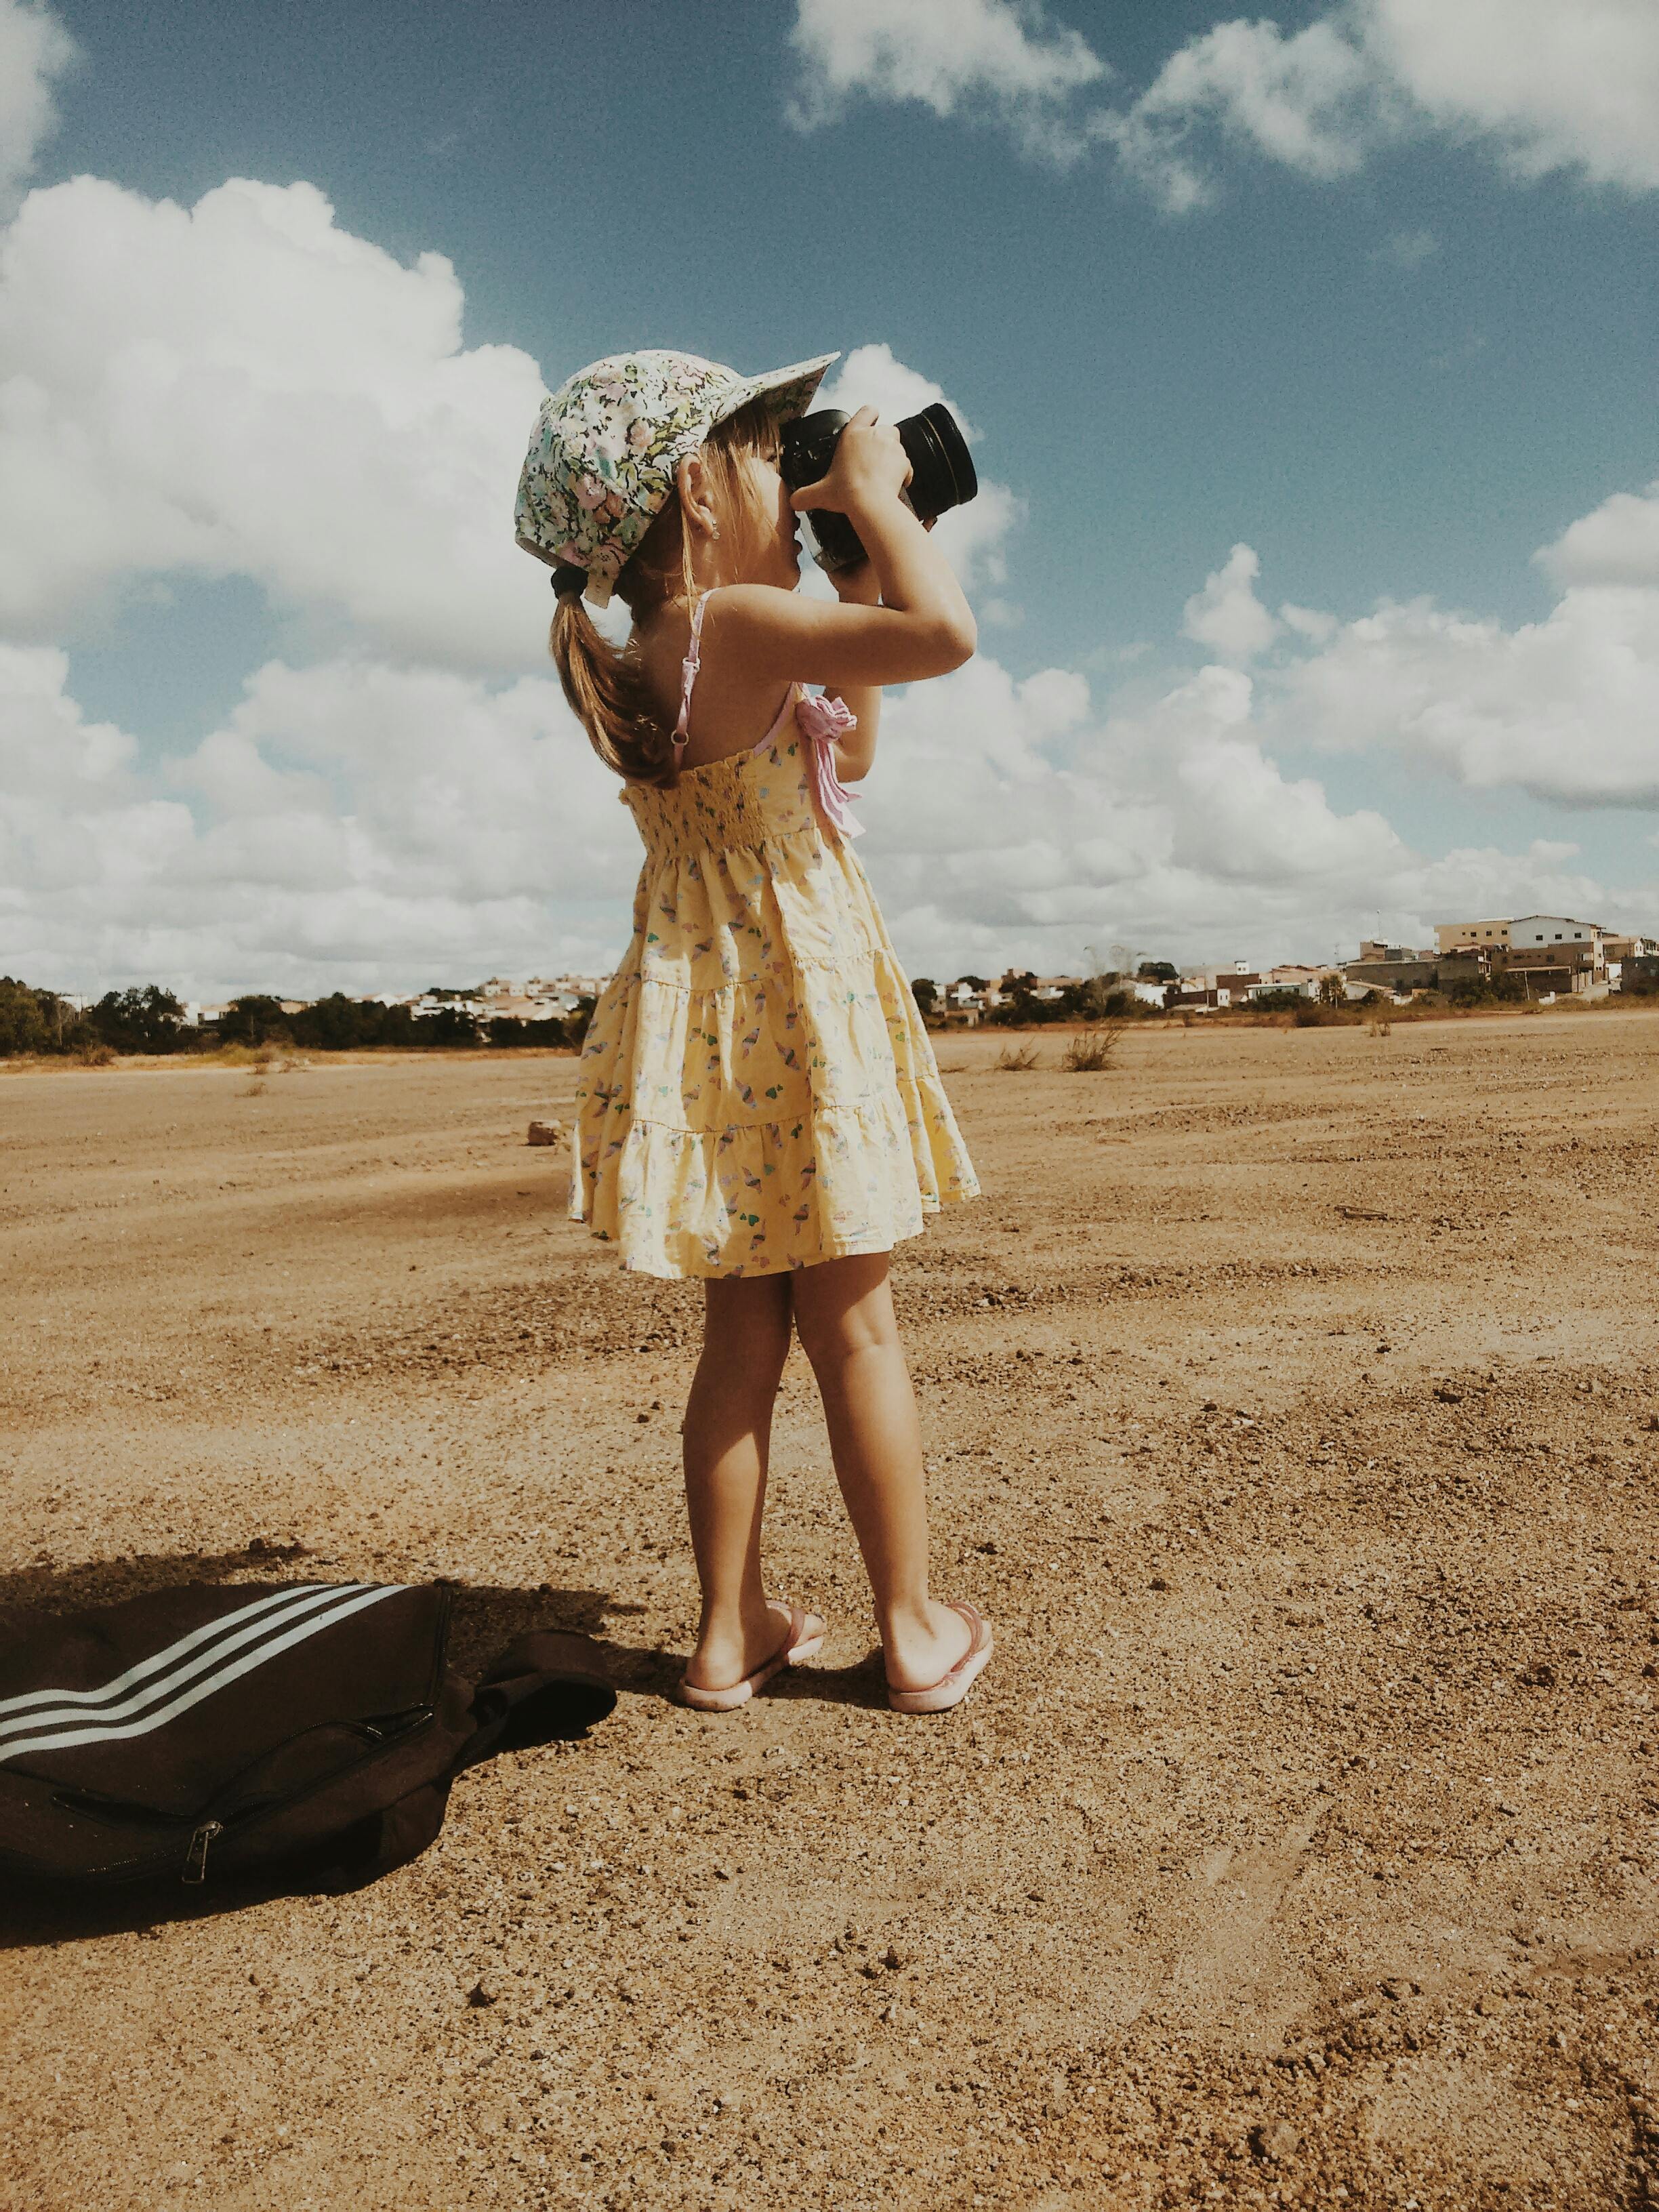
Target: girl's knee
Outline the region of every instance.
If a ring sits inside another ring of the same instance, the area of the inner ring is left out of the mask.
[[[801,1271],[794,1277],[793,1318],[804,1349],[815,1370],[826,1364],[837,1364],[859,1351],[897,1345],[898,1338],[887,1272],[888,1255],[884,1253],[829,1262]]]

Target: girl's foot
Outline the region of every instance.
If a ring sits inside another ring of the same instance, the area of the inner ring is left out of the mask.
[[[990,1624],[970,1605],[964,1602],[947,1606],[930,1604],[929,1614],[944,1618],[930,1623],[936,1639],[932,1657],[926,1655],[921,1638],[906,1638],[902,1655],[896,1644],[889,1646],[887,1662],[890,1706],[901,1712],[922,1713],[945,1711],[962,1702],[992,1655],[994,1642]]]
[[[781,1601],[769,1601],[763,1621],[738,1638],[702,1638],[687,1666],[679,1692],[682,1702],[696,1710],[727,1711],[746,1702],[781,1669],[816,1654],[822,1647],[826,1625],[821,1617]]]

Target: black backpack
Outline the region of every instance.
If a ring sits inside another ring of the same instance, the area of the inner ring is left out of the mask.
[[[414,1857],[439,1833],[453,1777],[491,1752],[580,1734],[617,1701],[597,1647],[585,1635],[538,1631],[519,1639],[471,1683],[447,1666],[449,1595],[442,1587],[301,1583],[179,1586],[81,1613],[57,1615],[0,1607],[0,1873],[37,1881],[100,1885],[167,1878],[194,1884],[234,1873],[315,1887],[362,1881]]]

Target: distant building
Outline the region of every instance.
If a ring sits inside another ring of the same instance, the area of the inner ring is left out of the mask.
[[[1528,915],[1510,922],[1507,946],[1515,951],[1579,945],[1598,949],[1607,933],[1600,926],[1559,916]]]
[[[1402,957],[1376,959],[1363,957],[1372,947],[1362,946],[1362,958],[1344,964],[1342,972],[1346,987],[1389,990],[1397,998],[1407,997],[1414,991],[1435,988],[1440,968],[1434,956],[1413,953],[1408,948],[1388,948],[1389,953]]]
[[[1400,945],[1390,945],[1382,940],[1360,940],[1358,961],[1365,963],[1430,962],[1436,957],[1434,949],[1420,950]]]
[[[1520,917],[1436,925],[1437,947],[1441,956],[1460,951],[1536,950],[1561,945],[1598,945],[1609,933],[1599,925],[1557,915],[1531,915]]]
[[[1252,1000],[1274,992],[1294,991],[1302,995],[1316,999],[1327,975],[1338,972],[1328,968],[1291,963],[1271,969],[1249,988],[1248,994]]]
[[[1464,946],[1508,945],[1510,921],[1489,919],[1478,921],[1446,923],[1436,926],[1437,951],[1444,955]]]

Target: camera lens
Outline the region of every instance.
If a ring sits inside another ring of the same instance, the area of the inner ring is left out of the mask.
[[[931,520],[977,495],[977,479],[971,457],[954,416],[944,403],[934,403],[915,416],[904,419],[897,425],[902,443],[912,466],[912,479],[907,495],[915,511],[922,520]]]

